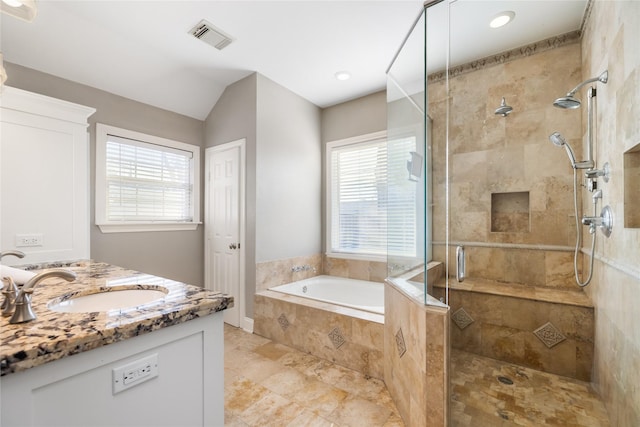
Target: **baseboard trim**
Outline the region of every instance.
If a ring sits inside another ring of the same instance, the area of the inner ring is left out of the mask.
[[[252,318],[246,317],[245,317],[243,321],[242,328],[245,331],[251,333],[253,333],[254,320]]]

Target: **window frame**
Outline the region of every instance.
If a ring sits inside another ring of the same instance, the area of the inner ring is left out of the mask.
[[[157,231],[187,231],[196,230],[200,223],[200,147],[198,146],[160,137],[103,124],[96,123],[96,157],[95,198],[95,221],[102,233],[142,232]],[[108,221],[107,216],[107,188],[106,165],[106,148],[109,135],[174,149],[190,152],[192,156],[191,165],[192,193],[190,210],[192,214],[192,220],[187,222],[149,221]]]
[[[325,225],[326,230],[325,239],[326,248],[325,253],[328,257],[335,258],[371,261],[386,262],[387,258],[386,251],[384,255],[369,253],[370,254],[360,253],[334,252],[332,245],[332,228],[333,206],[331,156],[332,152],[335,148],[363,143],[381,139],[387,139],[387,131],[380,131],[354,137],[328,142],[325,148],[325,208],[326,212]]]

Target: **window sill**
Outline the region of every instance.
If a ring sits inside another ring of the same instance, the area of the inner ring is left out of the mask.
[[[96,224],[100,229],[102,233],[115,233],[138,232],[176,231],[191,231],[196,230],[200,222],[194,222],[190,223],[122,223],[100,224]]]
[[[326,256],[330,258],[334,258],[352,260],[370,261],[377,262],[387,262],[387,255],[362,254],[349,253],[333,252],[326,252]]]

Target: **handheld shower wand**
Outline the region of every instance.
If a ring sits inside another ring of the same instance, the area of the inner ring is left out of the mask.
[[[573,169],[592,169],[594,166],[594,162],[591,160],[577,162],[576,160],[574,152],[570,145],[566,142],[565,138],[558,132],[554,132],[549,136],[549,140],[555,145],[559,147],[565,146],[566,151],[568,156],[571,162]]]

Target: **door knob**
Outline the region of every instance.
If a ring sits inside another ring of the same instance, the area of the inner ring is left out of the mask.
[[[235,244],[230,244],[229,247],[229,249],[236,249],[236,244],[234,243]]]

